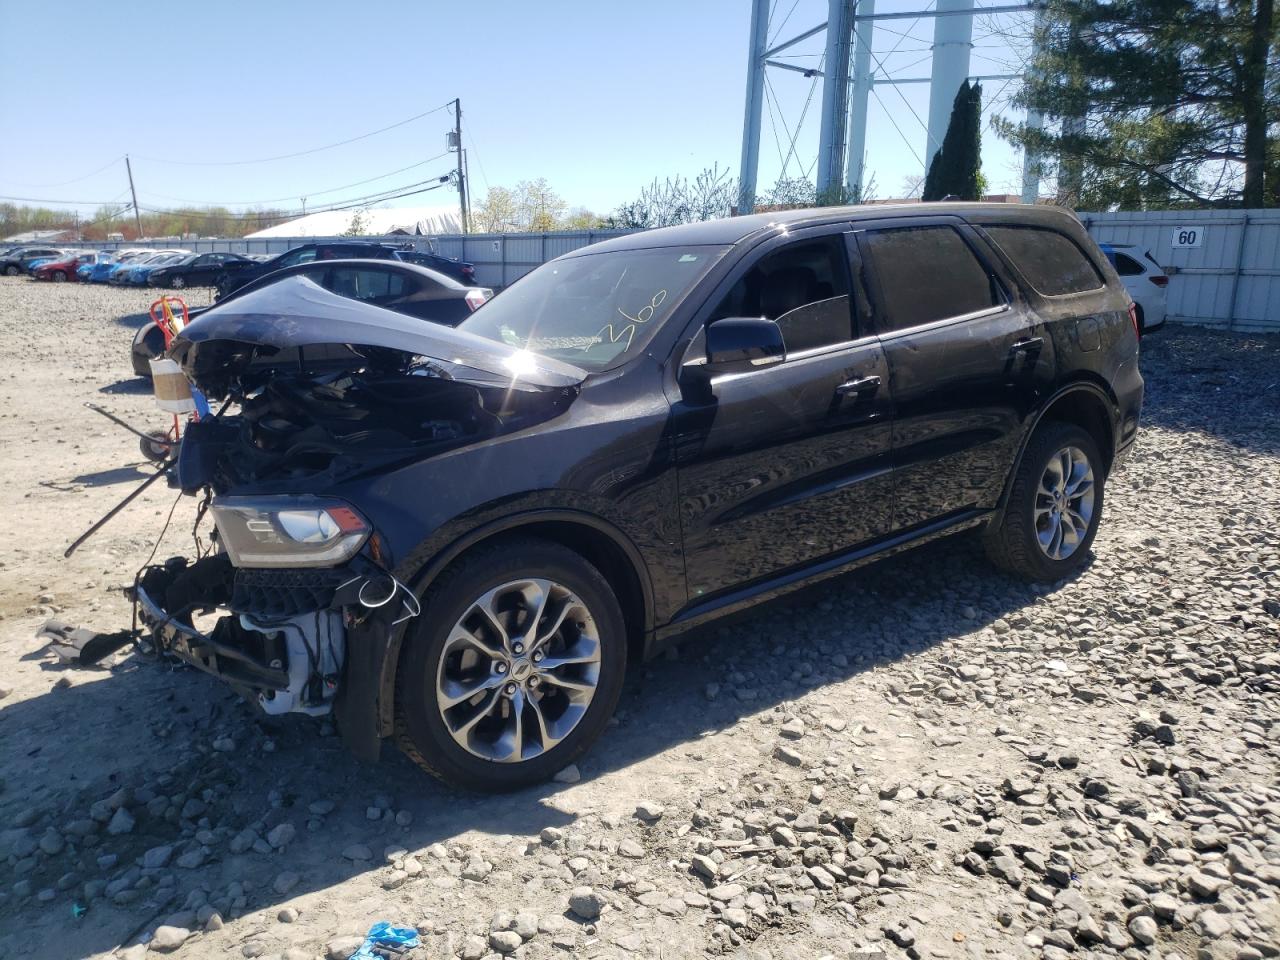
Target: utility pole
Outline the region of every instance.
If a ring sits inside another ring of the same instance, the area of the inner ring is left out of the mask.
[[[454,146],[456,151],[457,161],[457,178],[463,234],[469,233],[469,209],[463,153],[461,130],[461,117],[460,98],[454,98],[455,114]]]
[[[133,208],[135,215],[135,222],[139,241],[142,237],[142,228],[134,184],[129,156],[126,153],[126,167],[128,176]]]

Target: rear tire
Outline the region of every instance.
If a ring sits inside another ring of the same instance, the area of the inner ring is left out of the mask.
[[[444,572],[423,597],[421,614],[412,621],[399,664],[395,702],[396,736],[401,749],[424,770],[457,787],[487,792],[508,791],[543,782],[580,757],[602,733],[618,702],[625,672],[627,644],[624,620],[613,590],[597,569],[567,547],[541,539],[511,538],[475,549]],[[537,610],[544,612],[532,625]]]
[[[17,276],[21,273],[20,268],[14,265],[10,265],[5,268],[4,272],[6,276]]]
[[[1004,512],[985,529],[983,540],[987,555],[995,566],[1020,578],[1037,582],[1057,582],[1083,568],[1101,519],[1104,499],[1105,471],[1098,447],[1089,433],[1075,424],[1051,421],[1037,427],[1019,464]]]
[[[185,278],[181,274],[173,276],[168,285],[174,289],[184,289],[187,285]]]
[[[64,283],[67,279],[67,275],[62,271],[54,271],[52,274],[52,280],[56,283]]]

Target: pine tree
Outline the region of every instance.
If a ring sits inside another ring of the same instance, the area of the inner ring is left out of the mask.
[[[1273,68],[1280,49],[1280,29],[1272,0],[1048,0],[1037,35],[1038,50],[1016,105],[1037,109],[1047,122],[1043,130],[1006,122],[995,123],[1002,136],[1040,156],[1044,174],[1057,175],[1064,201],[1090,209],[1242,205],[1253,208],[1280,203],[1280,72]]]
[[[981,198],[980,149],[981,114],[981,85],[976,81],[963,83],[957,92],[947,130],[941,147],[931,160],[922,197],[926,201],[935,201],[951,195],[963,200],[977,200]]]

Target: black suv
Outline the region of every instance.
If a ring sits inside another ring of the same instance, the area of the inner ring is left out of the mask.
[[[334,242],[302,245],[266,261],[239,260],[227,263],[218,275],[215,283],[217,300],[263,275],[288,267],[317,260],[344,259],[398,259],[397,250],[383,244],[356,241]]]
[[[1132,306],[1106,259],[1071,214],[1047,207],[933,204],[781,212],[638,233],[584,248],[538,268],[452,330],[333,295],[305,277],[290,277],[212,308],[186,328],[170,353],[222,411],[187,428],[171,481],[193,495],[211,491],[219,551],[192,564],[180,557],[142,572],[135,596],[160,648],[227,680],[269,712],[333,713],[350,747],[370,758],[392,736],[422,767],[460,786],[505,790],[551,776],[587,749],[607,725],[629,660],[654,655],[686,628],[918,543],[977,527],[997,567],[1040,582],[1059,581],[1085,564],[1102,513],[1105,481],[1135,439],[1143,391]],[[226,612],[207,633],[192,626],[192,610]]]

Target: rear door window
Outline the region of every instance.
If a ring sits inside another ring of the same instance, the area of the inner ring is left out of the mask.
[[[883,334],[995,308],[1006,303],[998,283],[957,230],[949,226],[924,226],[870,230],[861,235],[864,264],[874,275],[879,296],[876,310],[879,332]]]
[[[1061,296],[1097,290],[1104,286],[1103,278],[1091,261],[1074,241],[1057,231],[1043,228],[1014,226],[985,226],[984,230],[1014,263],[1033,288],[1043,296]]]

